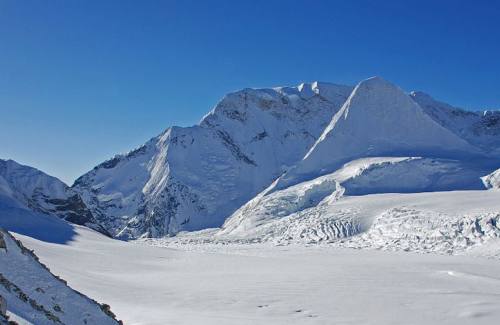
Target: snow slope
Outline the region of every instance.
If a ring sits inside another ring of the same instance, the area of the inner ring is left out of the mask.
[[[143,146],[125,155],[118,156],[100,165],[78,179],[73,187],[82,197],[102,224],[115,236],[122,238],[136,238],[142,236],[156,237],[176,233],[181,230],[195,230],[222,225],[227,216],[266,187],[285,170],[302,158],[324,129],[334,113],[338,110],[350,93],[352,87],[321,83],[312,83],[295,87],[268,89],[246,89],[225,96],[210,113],[203,118],[199,125],[185,128],[171,127],[158,137],[152,139]]]
[[[67,286],[66,282],[55,276],[39,261],[37,256],[27,249],[7,232],[0,228],[0,295],[6,305],[6,316],[12,321],[22,324],[34,324],[38,325],[49,324],[115,324],[119,323],[106,305],[101,305]]]
[[[112,240],[81,227],[76,227],[77,237],[66,245],[58,245],[19,235],[23,243],[34,250],[53,271],[68,280],[70,285],[87,294],[111,304],[118,317],[128,324],[232,324],[419,324],[495,324],[500,316],[497,306],[500,302],[499,260],[481,258],[473,251],[475,257],[388,252],[339,248],[331,245],[298,245],[278,246],[266,244],[249,245],[229,242],[194,244],[196,237],[202,240],[202,234],[190,233],[193,242],[173,243],[181,237],[147,240],[152,245],[171,246],[177,249]],[[379,204],[390,206],[389,202],[404,202],[408,205],[421,202],[419,208],[433,209],[444,205],[440,201],[459,203],[469,211],[493,208],[492,191],[455,193],[410,194],[400,195],[388,194],[351,198],[353,206],[359,206],[367,211]]]
[[[60,218],[76,224],[84,225],[105,233],[106,232],[98,223],[82,201],[79,195],[57,178],[48,175],[32,167],[21,165],[12,160],[4,160],[0,159],[0,208],[5,209],[12,208],[29,210],[37,213],[57,216]]]

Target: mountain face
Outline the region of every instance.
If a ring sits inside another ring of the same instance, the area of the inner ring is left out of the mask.
[[[456,108],[444,103],[437,101],[430,96],[422,92],[412,92],[409,96],[424,110],[428,116],[441,125],[464,139],[470,143],[480,148],[485,151],[491,151],[498,156],[500,149],[500,111],[468,111]]]
[[[350,93],[352,87],[321,83],[313,83],[287,88],[263,89],[246,89],[225,96],[216,106],[198,125],[191,127],[171,127],[136,150],[105,162],[78,179],[73,187],[82,197],[107,230],[118,238],[156,237],[176,233],[183,230],[194,230],[220,226],[227,216],[263,189],[286,169],[299,161],[315,141]]]
[[[500,149],[498,112],[470,113],[439,102],[422,93],[407,93],[377,76],[361,82],[355,88],[318,82],[298,86],[267,89],[245,89],[225,96],[199,124],[192,127],[172,127],[137,149],[104,162],[76,180],[72,188],[80,195],[100,224],[115,237],[126,239],[170,235],[182,232],[221,226],[230,215],[265,189],[269,193],[334,172],[350,161],[368,157],[421,157],[423,161],[397,165],[401,172],[415,164],[424,170],[429,179],[418,186],[409,185],[404,191],[431,189],[436,184],[435,188],[475,188],[482,185],[478,177],[490,173],[498,164]],[[452,174],[432,173],[428,167],[434,164],[433,159],[438,159],[436,164]],[[463,181],[450,181],[451,175],[467,175]],[[487,166],[476,166],[475,161],[488,161]]]
[[[87,226],[103,233],[108,234],[99,224],[78,194],[58,179],[50,176],[34,168],[18,164],[14,160],[0,160],[0,206],[5,207],[26,209],[43,214],[53,215],[70,222],[81,225]]]
[[[108,305],[101,305],[82,294],[73,290],[62,280],[51,273],[46,266],[40,263],[37,256],[31,251],[26,248],[6,231],[0,228],[0,324],[9,324],[7,320],[22,324],[121,324],[110,310]]]

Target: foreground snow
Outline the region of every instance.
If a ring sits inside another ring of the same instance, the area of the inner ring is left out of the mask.
[[[68,279],[70,285],[99,300],[109,302],[118,316],[128,324],[372,324],[493,324],[500,316],[500,311],[497,307],[500,302],[500,264],[499,260],[474,257],[425,255],[364,250],[342,249],[325,246],[310,246],[234,245],[224,246],[214,245],[198,246],[199,251],[188,251],[193,247],[188,245],[182,250],[118,242],[79,228],[76,240],[67,245],[49,244],[26,237],[19,236],[29,246],[57,273]]]
[[[334,204],[341,209],[354,211],[354,216],[365,216],[361,234],[311,245],[304,241],[260,241],[253,238],[235,238],[216,236],[218,229],[186,234],[171,238],[145,240],[127,243],[111,239],[80,226],[74,226],[74,236],[67,243],[49,242],[22,235],[16,235],[29,247],[57,274],[68,280],[69,285],[100,301],[106,301],[126,324],[412,324],[494,324],[500,318],[500,253],[500,242],[496,225],[500,211],[499,191],[492,190],[409,194],[382,194],[343,198]],[[312,238],[314,226],[309,225],[303,229]],[[418,254],[412,251],[440,253],[436,254]],[[293,230],[293,222],[286,229]],[[263,233],[255,230],[254,235]]]

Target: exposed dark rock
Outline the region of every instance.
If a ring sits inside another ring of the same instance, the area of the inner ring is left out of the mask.
[[[235,157],[240,160],[245,162],[245,163],[257,166],[257,164],[251,159],[243,153],[239,146],[238,146],[227,132],[221,130],[217,130],[217,133],[219,137],[220,137],[224,144]]]
[[[0,272],[0,285],[4,287],[8,291],[13,293],[19,299],[25,303],[29,304],[32,308],[43,313],[47,319],[51,321],[55,324],[62,324],[61,320],[54,313],[38,303],[35,298],[31,297],[15,284],[8,279]],[[66,281],[51,273],[49,268],[38,260],[40,259],[35,255],[33,251],[27,248],[18,240],[8,232],[0,228],[0,236],[9,236],[12,241],[18,246],[21,251],[21,253],[33,259],[44,269],[49,273],[58,281],[62,283],[66,286],[68,285]],[[115,314],[111,312],[109,305],[103,309],[103,305],[92,299],[73,289],[74,294],[75,293],[99,306],[105,313],[119,324],[123,323],[116,319]],[[64,313],[60,306],[56,304],[51,308],[56,312]],[[35,291],[41,293],[45,291],[40,288],[36,288]]]

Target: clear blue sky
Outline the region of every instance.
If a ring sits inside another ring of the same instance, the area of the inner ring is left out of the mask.
[[[409,90],[422,90],[452,104],[468,108],[500,108],[500,2],[496,1],[171,1],[83,1],[61,0],[32,1],[0,0],[0,157],[13,159],[39,168],[70,183],[78,176],[103,160],[139,145],[171,125],[193,125],[226,93],[240,88],[298,84],[303,81],[318,80],[352,84],[367,77],[379,75]]]

